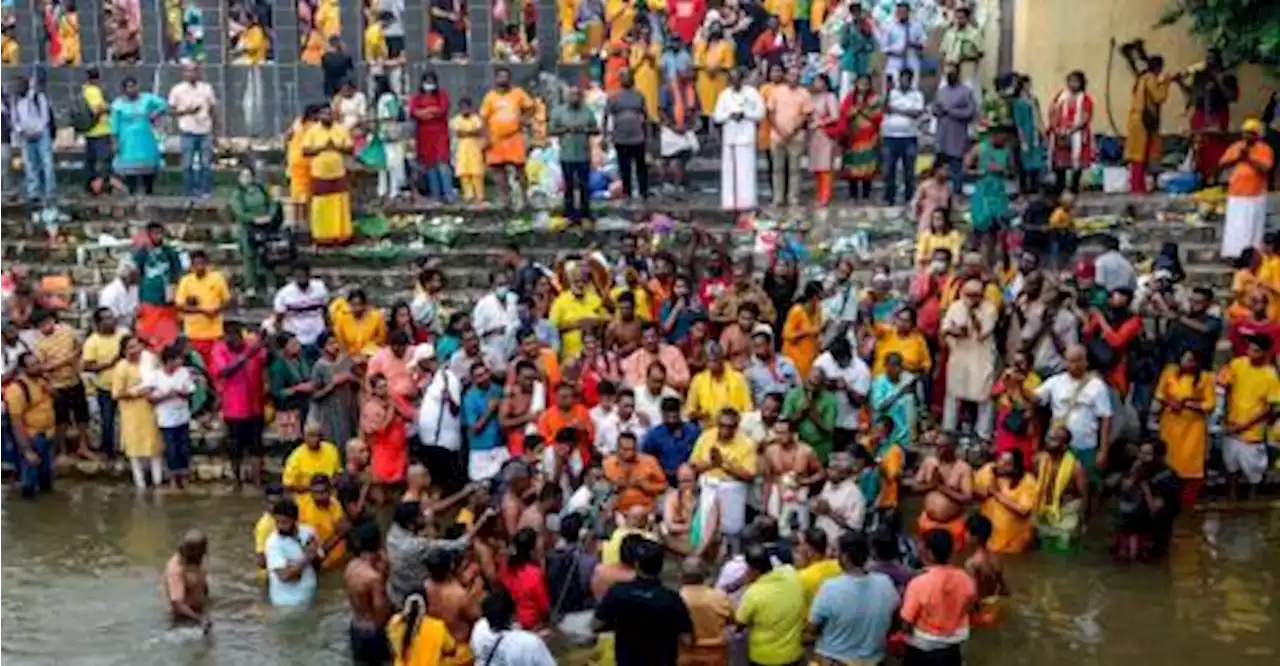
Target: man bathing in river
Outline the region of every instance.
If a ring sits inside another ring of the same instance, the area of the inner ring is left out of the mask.
[[[968,463],[958,457],[951,436],[946,434],[938,434],[936,454],[925,459],[917,472],[913,485],[917,491],[925,493],[924,507],[918,521],[918,530],[922,534],[934,529],[943,529],[952,535],[956,550],[963,550],[966,532],[965,528],[964,509],[972,497],[972,470]]]
[[[204,566],[204,560],[207,550],[207,541],[203,533],[192,529],[184,535],[176,553],[169,560],[165,569],[165,591],[172,619],[176,625],[200,625],[207,633],[211,626],[211,620],[206,607],[208,599],[208,581]]]
[[[391,610],[387,595],[385,568],[382,551],[381,535],[375,525],[365,524],[352,533],[351,544],[354,557],[347,565],[343,575],[343,583],[351,609],[352,617],[349,627],[349,636],[353,662],[357,666],[381,666],[390,660],[390,652],[385,632],[386,624],[390,617]]]
[[[1090,489],[1087,471],[1069,447],[1073,433],[1064,426],[1056,426],[1051,429],[1046,438],[1043,451],[1038,455],[1035,467],[1038,486],[1037,493],[1038,497],[1035,518],[1037,534],[1042,548],[1065,549],[1083,530],[1087,517],[1087,508]]]

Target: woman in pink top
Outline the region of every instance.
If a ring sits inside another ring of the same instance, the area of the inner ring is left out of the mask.
[[[249,343],[244,339],[240,323],[228,321],[224,327],[224,339],[213,346],[211,371],[221,402],[223,419],[227,426],[229,457],[237,485],[241,482],[242,464],[246,455],[250,458],[252,483],[261,483],[263,476],[263,458],[265,454],[263,442],[265,397],[264,376],[267,355],[264,342],[260,339]]]
[[[916,191],[911,207],[917,219],[918,237],[928,233],[933,212],[940,209],[949,209],[951,205],[951,197],[952,193],[948,179],[948,168],[943,160],[935,160],[930,172],[930,177],[920,184]]]
[[[397,483],[403,480],[409,459],[405,424],[415,416],[403,403],[390,395],[387,380],[384,376],[375,374],[369,378],[369,396],[361,407],[360,420],[360,430],[369,448],[371,457],[369,469],[375,482],[383,484]]]

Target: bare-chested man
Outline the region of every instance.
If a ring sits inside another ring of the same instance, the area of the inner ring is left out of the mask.
[[[636,576],[635,566],[637,557],[636,553],[637,547],[646,537],[638,533],[632,533],[623,538],[619,547],[619,561],[612,563],[603,563],[596,567],[590,583],[591,593],[597,603],[603,599],[609,588],[618,583],[633,580]]]
[[[530,494],[536,492],[534,488],[534,481],[528,468],[522,465],[514,465],[510,468],[506,489],[501,498],[499,504],[504,534],[509,537],[519,531],[524,513],[530,503]]]
[[[362,512],[365,506],[381,504],[382,499],[382,492],[379,485],[373,483],[371,474],[369,470],[370,460],[370,452],[367,444],[362,439],[351,439],[345,444],[346,466],[337,484],[341,488],[359,488],[359,494],[354,500],[357,507]],[[346,504],[350,498],[344,497],[340,494],[339,500]]]
[[[351,608],[352,616],[349,627],[349,636],[354,664],[358,666],[380,666],[389,663],[391,656],[385,632],[385,626],[391,615],[391,607],[387,596],[386,577],[386,566],[383,558],[381,534],[375,524],[365,524],[355,530],[350,537],[354,557],[347,565],[343,575],[343,582]]]
[[[426,559],[428,578],[425,584],[428,615],[440,619],[444,624],[457,645],[457,651],[448,663],[459,666],[472,664],[470,645],[472,627],[480,617],[480,601],[484,594],[484,581],[477,577],[470,586],[463,584],[458,575],[460,560],[453,551],[437,550],[429,553]]]
[[[1044,450],[1037,455],[1035,467],[1038,498],[1034,515],[1038,541],[1043,549],[1065,550],[1069,548],[1072,541],[1082,533],[1087,519],[1088,499],[1090,495],[1089,483],[1086,470],[1069,448],[1072,433],[1064,426],[1058,425],[1051,428],[1045,439]]]
[[[809,488],[825,480],[825,470],[811,446],[798,440],[792,422],[780,420],[775,423],[764,451],[763,470],[763,495],[767,512],[778,522],[782,536],[789,537],[794,530],[803,528],[809,524],[808,498]]]
[[[207,541],[205,536],[197,530],[191,530],[184,535],[176,553],[168,561],[165,570],[165,592],[169,605],[171,617],[175,624],[200,625],[207,633],[211,627],[211,620],[206,607],[208,599],[208,582],[203,563],[207,550]]]
[[[972,500],[972,470],[969,464],[957,456],[953,437],[942,432],[937,438],[936,453],[923,461],[914,479],[913,486],[917,491],[925,493],[924,508],[918,520],[919,533],[923,534],[932,529],[943,529],[952,535],[956,551],[963,550],[966,539],[964,508]]]
[[[705,559],[708,555],[718,553],[718,503],[709,502],[705,516],[697,513],[699,497],[696,472],[686,462],[677,469],[677,488],[665,496],[662,529],[666,547],[677,554]]]

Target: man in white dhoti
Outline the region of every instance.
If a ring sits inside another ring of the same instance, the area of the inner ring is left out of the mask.
[[[745,523],[748,490],[758,473],[758,446],[738,431],[739,415],[734,410],[726,408],[717,417],[715,429],[708,429],[700,436],[690,455],[690,462],[694,469],[706,479],[701,484],[704,500],[709,501],[705,493],[714,493],[719,511],[721,531],[731,552],[736,552]]]
[[[975,432],[979,438],[990,442],[993,428],[993,405],[991,399],[996,359],[996,349],[993,335],[997,319],[996,307],[984,298],[984,282],[977,277],[965,281],[961,288],[961,298],[950,305],[943,318],[941,330],[949,350],[943,417],[943,430],[956,430],[959,406],[962,401],[974,404],[978,412]]]
[[[730,86],[720,94],[711,119],[722,128],[722,154],[721,177],[722,208],[731,211],[749,211],[757,208],[757,166],[756,141],[758,124],[765,118],[765,105],[762,97],[754,87],[744,85],[742,70],[732,70],[729,74]]]
[[[1240,256],[1246,248],[1259,247],[1262,243],[1268,208],[1267,192],[1269,175],[1275,164],[1275,155],[1273,149],[1261,139],[1263,125],[1258,119],[1249,118],[1242,123],[1242,139],[1231,145],[1222,157],[1221,166],[1228,176],[1225,222],[1221,253],[1223,258],[1235,258]]]

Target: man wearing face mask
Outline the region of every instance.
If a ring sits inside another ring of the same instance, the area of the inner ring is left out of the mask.
[[[419,90],[410,101],[409,112],[415,123],[415,154],[419,164],[425,173],[427,195],[449,201],[453,199],[452,177],[450,173],[449,115],[450,111],[450,99],[446,91],[439,89],[435,72],[429,71],[423,74]]]
[[[583,94],[581,88],[572,85],[567,92],[567,101],[552,112],[550,119],[550,134],[558,137],[561,154],[561,166],[565,181],[564,196],[564,217],[575,224],[592,219],[589,205],[590,137],[600,132],[594,113],[583,104]]]
[[[518,300],[515,294],[509,288],[510,274],[506,269],[493,272],[490,278],[491,290],[478,300],[472,312],[472,326],[480,337],[485,359],[491,362],[502,361],[499,365],[490,365],[491,370],[500,375],[505,374],[505,361],[510,357],[514,347],[515,333],[519,325]]]

